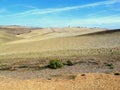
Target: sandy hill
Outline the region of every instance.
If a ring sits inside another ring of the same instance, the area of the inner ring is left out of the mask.
[[[95,28],[44,28],[43,29],[38,28],[29,32],[17,35],[14,35],[8,32],[10,30],[7,30],[7,33],[4,29],[0,34],[2,36],[4,36],[4,38],[0,38],[2,44],[0,50],[0,59],[15,59],[22,58],[32,58],[51,57],[59,57],[74,56],[93,55],[97,55],[101,54],[102,55],[106,54],[106,55],[116,54],[120,54],[120,49],[119,51],[120,43],[120,30],[112,30],[110,31],[105,29]],[[22,29],[17,31],[21,31],[23,29],[19,28]],[[14,39],[10,41],[9,39]],[[16,29],[16,28],[17,27],[13,28]]]
[[[11,26],[7,27],[0,27],[0,90],[119,90],[120,86],[119,84],[120,82],[119,71],[120,73],[120,30],[110,30],[98,28],[30,28],[15,26]],[[56,59],[61,60],[65,63],[69,60],[74,64],[71,66],[65,65],[61,68],[55,70],[47,68],[46,65],[48,65],[48,61],[52,59]],[[84,74],[79,75],[81,74],[80,73],[86,73]],[[107,74],[102,74],[105,73]]]
[[[28,33],[32,31],[30,30],[35,30],[37,28],[31,28],[19,26],[0,26],[0,31],[5,31],[5,32],[17,35],[25,33]]]
[[[22,39],[19,37],[17,37],[13,34],[7,33],[4,31],[0,31],[0,44],[4,44],[3,43],[12,41]]]

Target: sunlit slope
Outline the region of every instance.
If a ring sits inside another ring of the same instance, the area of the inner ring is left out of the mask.
[[[17,27],[19,26],[0,26],[0,31],[4,31],[11,34],[17,35],[25,33],[27,33],[31,32],[32,29],[35,30],[32,28],[19,27],[21,26]]]
[[[0,51],[0,58],[31,58],[53,56],[63,56],[82,55],[91,55],[106,54],[104,55],[111,54],[120,54],[120,31],[114,32],[113,30],[111,33],[107,32],[102,34],[97,33],[85,35],[80,35],[65,37],[54,38],[42,40],[38,40],[25,42],[21,42],[17,43],[18,41],[5,44],[6,45],[1,46]]]
[[[8,33],[7,33],[4,31],[0,31],[0,44],[6,43],[11,41],[20,40],[21,38],[20,37],[16,37],[15,35]]]
[[[38,29],[34,30],[29,33],[25,33],[18,36],[21,37],[26,38],[17,42],[12,42],[14,43],[18,43],[25,42],[34,41],[47,39],[61,37],[67,37],[79,35],[87,34],[101,31],[106,31],[106,29],[102,29],[98,28],[99,29],[96,28],[92,29],[94,28],[89,29],[91,28],[46,28],[42,29]]]

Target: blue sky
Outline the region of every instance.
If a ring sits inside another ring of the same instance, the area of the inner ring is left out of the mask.
[[[120,28],[120,0],[0,0],[0,25],[19,25],[26,26],[45,27],[65,27],[70,25],[71,26],[93,27],[112,28]]]

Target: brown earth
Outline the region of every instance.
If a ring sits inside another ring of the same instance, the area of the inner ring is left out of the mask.
[[[112,74],[96,74],[92,73],[94,74],[84,74],[86,75],[82,74],[80,76],[80,74],[75,77],[71,78],[70,77],[62,79],[58,77],[47,79],[42,79],[36,78],[38,79],[21,80],[14,79],[3,77],[1,75],[0,80],[0,90],[120,90],[120,84],[119,86],[120,80],[120,76],[116,76]]]

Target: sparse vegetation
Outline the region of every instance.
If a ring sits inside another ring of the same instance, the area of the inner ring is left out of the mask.
[[[74,80],[75,78],[76,80],[77,75],[70,75],[69,78]]]
[[[120,53],[119,47],[120,43],[119,32],[111,34],[107,34],[101,35],[103,34],[98,35],[99,33],[98,34],[86,35],[89,33],[93,33],[101,31],[106,31],[102,29],[95,30],[97,29],[90,30],[89,28],[69,28],[61,29],[56,30],[56,33],[50,32],[53,31],[49,28],[47,29],[33,30],[29,33],[24,33],[17,36],[13,35],[11,36],[11,34],[12,33],[6,33],[5,31],[1,32],[0,33],[0,44],[3,44],[1,45],[0,46],[0,60],[4,60],[13,61],[13,59],[16,60],[24,58],[24,59],[29,60],[29,58],[34,58],[32,59],[47,57],[45,58],[54,57],[59,57],[74,56],[78,56],[101,55],[119,55]],[[3,35],[6,38],[8,38],[6,42],[5,40],[7,39],[3,39]],[[13,37],[10,41],[9,39],[11,38],[9,37]],[[82,35],[85,34],[84,36],[79,36]],[[2,39],[3,41],[2,43],[1,41]],[[62,31],[61,32],[61,33],[58,32]],[[66,32],[69,31],[71,32]],[[9,31],[8,29],[7,31]],[[18,29],[17,31],[19,31]],[[82,34],[81,32],[82,30]],[[62,38],[59,38],[60,37]]]
[[[107,66],[111,69],[114,69],[114,67],[112,63],[108,64],[105,65]]]
[[[70,66],[74,65],[72,61],[68,60],[67,63],[68,66]]]
[[[113,71],[118,70],[118,67],[116,63],[114,63],[115,61],[119,62],[118,58],[120,57],[120,31],[115,32],[115,31],[108,32],[107,30],[98,28],[85,28],[81,27],[75,28],[41,28],[37,28],[33,30],[32,31],[33,28],[29,29],[21,28],[14,26],[16,27],[4,28],[0,28],[0,61],[1,65],[0,66],[0,70],[21,70],[25,71],[28,70],[32,70],[32,72],[31,73],[27,73],[30,71],[25,72],[21,72],[15,71],[11,76],[11,72],[5,71],[0,71],[0,75],[3,74],[0,77],[1,82],[0,83],[0,90],[4,90],[2,89],[9,90],[7,89],[14,90],[20,89],[23,90],[28,90],[29,86],[32,90],[40,88],[40,90],[47,89],[46,86],[48,86],[48,89],[52,88],[56,89],[63,90],[64,88],[69,90],[72,88],[73,90],[76,89],[78,90],[84,88],[83,90],[86,89],[90,90],[94,88],[95,89],[100,89],[97,87],[93,87],[95,83],[96,83],[96,86],[101,86],[99,87],[106,90],[111,88],[114,89],[119,89],[119,85],[120,79],[118,75],[120,75],[120,73],[114,73],[114,75],[109,74],[107,73],[115,72]],[[108,74],[100,74],[101,73],[94,74],[83,74],[77,75],[77,73],[81,73],[83,70],[83,73],[90,72],[104,72]],[[35,77],[43,77],[47,79],[47,82],[43,80],[39,80],[35,79]],[[21,78],[26,79],[26,77],[29,78],[34,78],[26,81],[21,79],[19,83],[19,79],[11,79],[14,78]],[[58,69],[60,68],[62,69],[58,70],[50,70],[53,69]],[[104,62],[108,62],[107,63],[103,65]],[[8,65],[3,63],[9,63],[9,65]],[[8,77],[10,73],[10,78],[6,78]],[[63,69],[62,67],[65,65],[66,65]],[[40,71],[34,71],[36,70],[42,70]],[[4,78],[3,75],[7,75]],[[62,75],[64,74],[62,73],[66,74],[68,75]],[[59,79],[63,79],[61,80],[59,82]],[[58,59],[53,59],[53,58],[57,58]],[[90,58],[94,58],[95,59],[90,59]],[[73,67],[68,67],[68,66],[72,66]],[[106,67],[109,68],[109,69],[106,69]],[[48,60],[50,60],[49,62],[48,64]],[[13,86],[14,84],[15,88]],[[57,84],[55,83],[58,82]]]
[[[10,70],[11,68],[11,66],[7,64],[0,64],[0,70]]]
[[[52,69],[57,69],[63,67],[63,62],[59,60],[55,59],[54,60],[50,60],[48,67]]]
[[[60,74],[56,74],[58,75],[50,75],[53,77],[62,77],[62,75]]]

